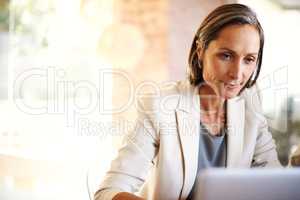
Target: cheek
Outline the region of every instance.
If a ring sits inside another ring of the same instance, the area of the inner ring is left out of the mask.
[[[252,67],[251,67],[247,69],[245,69],[244,73],[244,77],[248,80],[254,72],[256,67],[254,66]]]
[[[222,79],[222,77],[226,74],[226,70],[223,69],[227,69],[223,66],[222,67],[222,63],[217,62],[212,59],[211,62],[209,62],[205,63],[203,73],[203,77],[205,81],[214,81]]]

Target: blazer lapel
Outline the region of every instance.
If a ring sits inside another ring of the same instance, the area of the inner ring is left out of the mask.
[[[188,196],[189,193],[194,183],[197,174],[199,142],[200,120],[200,104],[198,92],[196,88],[188,84],[184,84],[181,90],[180,100],[176,112],[176,117],[181,145],[183,161],[183,172],[184,176],[182,189],[180,198]],[[238,167],[240,158],[243,150],[244,131],[245,113],[245,103],[243,98],[237,97],[227,101],[227,124],[228,128],[227,159],[227,167]]]
[[[245,103],[243,98],[237,97],[227,101],[227,124],[228,130],[227,134],[228,138],[227,147],[227,167],[239,167],[239,161],[241,158],[244,142],[244,134],[245,112]]]
[[[176,115],[179,135],[183,157],[183,166],[184,180],[181,193],[181,197],[186,197],[189,193],[190,189],[191,190],[195,180],[197,172],[198,160],[198,154],[200,121],[199,100],[199,96],[196,91],[194,87],[190,86],[191,87],[183,89],[184,92],[181,96],[178,108],[176,110]]]

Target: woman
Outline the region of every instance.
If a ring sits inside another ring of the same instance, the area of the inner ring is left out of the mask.
[[[159,97],[148,98],[142,101],[139,107],[139,115],[135,130],[127,138],[125,144],[120,150],[117,158],[113,161],[110,169],[95,196],[96,200],[105,199],[123,200],[128,199],[153,199],[158,200],[193,199],[193,189],[197,183],[197,176],[204,168],[215,167],[273,167],[279,166],[275,144],[268,130],[266,121],[261,112],[255,86],[261,67],[263,53],[264,37],[263,30],[253,11],[245,5],[237,4],[229,4],[217,8],[206,17],[196,34],[191,49],[189,59],[189,81],[178,83],[162,90]]]

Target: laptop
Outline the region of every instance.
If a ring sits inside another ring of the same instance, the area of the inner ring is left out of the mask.
[[[300,168],[280,169],[255,169],[209,169],[202,172],[199,178],[199,183],[196,189],[196,200],[300,200]]]

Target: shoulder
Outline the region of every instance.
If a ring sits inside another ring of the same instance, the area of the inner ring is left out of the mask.
[[[261,113],[261,98],[260,91],[257,85],[255,84],[250,88],[246,88],[242,93],[240,96],[241,98],[245,100],[245,105],[247,109],[252,109],[256,111],[260,111]]]
[[[266,118],[265,118],[261,103],[261,92],[258,86],[256,84],[249,88],[245,89],[241,95],[240,95],[243,100],[244,98],[245,104],[245,108],[247,120],[250,121],[256,122],[259,124],[264,123],[262,124],[266,124]]]
[[[138,111],[143,112],[149,113],[158,112],[165,112],[175,110],[178,106],[181,97],[184,96],[187,89],[188,85],[187,81],[172,81],[168,82],[165,82],[158,85],[156,91],[152,93],[145,93],[141,95],[137,96],[136,103],[137,101]]]

